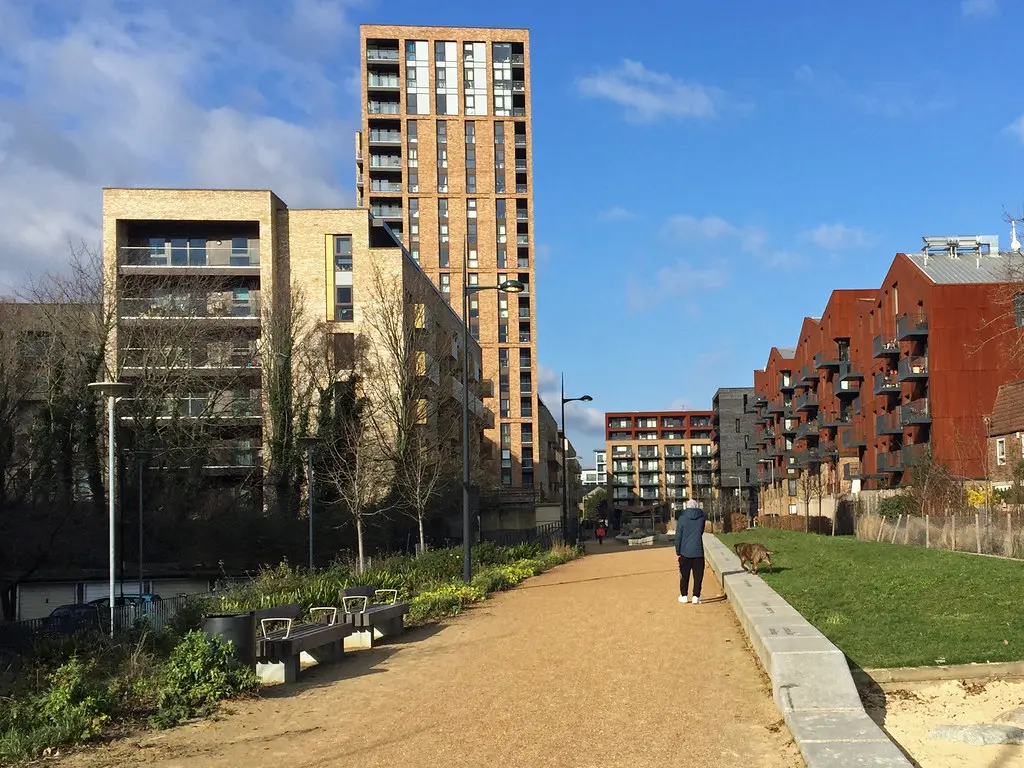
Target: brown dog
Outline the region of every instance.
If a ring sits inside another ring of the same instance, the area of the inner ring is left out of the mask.
[[[733,547],[740,560],[741,566],[746,570],[744,563],[749,562],[752,567],[751,573],[757,574],[757,568],[759,563],[763,562],[773,568],[770,558],[770,555],[776,554],[776,551],[770,551],[763,545],[759,543],[738,543]]]

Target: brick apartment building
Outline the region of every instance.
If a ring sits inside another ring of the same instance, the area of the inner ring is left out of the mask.
[[[231,485],[250,484],[257,491],[264,477],[273,427],[268,407],[268,377],[287,371],[297,387],[303,386],[301,354],[318,354],[315,338],[306,350],[286,346],[281,329],[289,322],[298,334],[321,323],[328,338],[322,343],[335,372],[352,369],[357,339],[370,356],[381,335],[371,318],[380,314],[380,286],[392,284],[397,297],[385,310],[410,330],[402,338],[426,345],[406,357],[416,375],[430,380],[417,420],[423,425],[440,418],[461,419],[462,382],[451,373],[466,359],[462,348],[461,321],[392,232],[363,210],[291,210],[271,191],[108,189],[104,190],[103,250],[107,289],[116,317],[111,369],[123,380],[166,401],[154,419],[202,420],[212,439],[200,462],[204,472]],[[469,353],[475,438],[480,441],[483,428],[493,423],[493,414],[483,405],[479,345],[471,337]],[[480,451],[493,457],[496,452],[483,440]],[[444,355],[452,356],[451,365],[441,365]]]
[[[928,453],[961,478],[982,478],[985,473],[985,414],[990,413],[999,386],[1020,376],[999,340],[1015,326],[1005,297],[1006,257],[999,253],[997,237],[959,238],[925,238],[922,253],[897,253],[879,289],[834,291],[821,318],[804,318],[796,348],[772,348],[764,369],[753,372],[758,401],[759,480],[764,487],[765,509],[772,512],[803,511],[808,497],[900,485]]]
[[[666,504],[673,511],[681,510],[687,499],[707,500],[712,496],[713,482],[713,411],[671,411],[667,412],[621,412],[605,414],[609,494],[615,507],[622,509],[639,510]]]
[[[533,168],[529,30],[414,26],[364,25],[360,27],[363,110],[361,130],[356,135],[357,201],[390,226],[461,316],[463,285],[495,286],[507,279],[520,280],[528,289],[515,296],[488,290],[471,295],[468,312],[471,330],[483,349],[485,371],[499,373],[497,422],[485,433],[501,450],[500,478],[503,485],[530,489],[541,485],[533,468],[539,459],[536,336],[534,293]]]

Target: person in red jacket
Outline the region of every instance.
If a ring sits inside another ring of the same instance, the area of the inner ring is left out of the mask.
[[[603,523],[599,523],[597,528],[595,532],[599,545],[603,545],[603,539],[606,534],[606,530]]]

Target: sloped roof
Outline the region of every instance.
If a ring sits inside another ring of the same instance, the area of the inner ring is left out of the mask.
[[[781,356],[786,359],[792,359],[795,355],[796,349],[791,347],[777,347],[778,350]]]
[[[995,401],[989,427],[989,434],[993,436],[1012,434],[1019,431],[1024,431],[1024,380],[1000,385]]]
[[[931,281],[937,284],[963,284],[998,283],[1007,281],[1007,259],[1001,256],[983,256],[979,259],[969,256],[957,258],[941,255],[929,255],[919,254],[905,254]]]

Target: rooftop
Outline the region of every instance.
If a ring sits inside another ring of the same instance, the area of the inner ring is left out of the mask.
[[[1024,431],[1024,380],[1000,385],[995,401],[989,424],[989,436],[995,436],[1006,435]]]
[[[971,284],[1008,282],[1008,274],[1009,256],[972,255],[960,257],[952,257],[944,255],[929,255],[921,253],[904,255],[933,282],[937,284]]]

